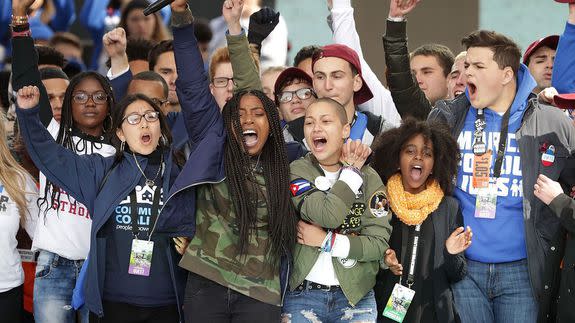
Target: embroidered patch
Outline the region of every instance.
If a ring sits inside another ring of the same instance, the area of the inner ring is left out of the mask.
[[[370,199],[369,204],[370,210],[372,215],[378,218],[387,216],[389,212],[389,202],[385,192],[383,191],[376,191]]]
[[[290,190],[293,196],[298,196],[304,193],[312,188],[312,187],[310,182],[302,178],[298,178],[298,179],[293,180],[290,185]]]

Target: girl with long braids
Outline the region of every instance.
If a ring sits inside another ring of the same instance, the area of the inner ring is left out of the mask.
[[[289,191],[289,170],[288,159],[277,110],[273,102],[257,89],[236,93],[224,107],[220,119],[214,120],[210,126],[223,129],[220,137],[213,133],[205,137],[210,139],[210,155],[198,155],[198,160],[188,159],[196,163],[210,163],[210,173],[202,175],[200,185],[195,187],[195,200],[184,201],[188,204],[195,203],[195,217],[189,216],[196,226],[195,235],[186,235],[191,238],[179,265],[189,271],[185,294],[184,313],[186,322],[278,322],[289,268],[288,260],[296,239],[296,217],[290,204]],[[174,51],[179,78],[177,82],[178,96],[182,104],[194,103],[190,95],[196,91],[209,94],[209,85],[190,82],[186,79],[190,74],[190,61],[194,61],[201,57],[197,44],[193,38],[192,15],[185,0],[176,0],[171,4],[174,41]],[[238,9],[238,1],[225,1],[223,10],[229,14],[232,8]],[[204,120],[190,120],[189,128],[205,127]],[[161,221],[176,224],[169,216],[163,216]],[[166,231],[169,225],[159,223],[160,230]],[[233,77],[242,77],[241,72]],[[190,136],[192,142],[198,141]]]
[[[290,255],[296,240],[296,219],[289,197],[289,166],[277,109],[272,101],[262,92],[253,90],[236,94],[224,107],[222,113],[227,135],[223,157],[226,179],[219,183],[203,185],[197,188],[196,231],[179,265],[189,271],[184,310],[187,322],[279,322],[282,300],[286,286],[287,268],[279,266],[287,264],[285,256]],[[283,279],[280,285],[280,273]]]
[[[3,111],[0,115],[0,316],[4,322],[20,322],[23,305],[23,291],[24,275],[20,255],[17,250],[17,242],[16,235],[20,227],[24,228],[32,238],[38,212],[36,202],[38,195],[38,190],[32,177],[16,161],[12,156],[7,145],[4,115]]]
[[[46,178],[45,174],[40,174],[40,198],[38,202],[40,209],[40,219],[35,231],[32,249],[40,251],[37,261],[34,289],[34,313],[36,322],[76,322],[77,314],[83,322],[88,320],[87,311],[81,309],[78,314],[71,307],[72,292],[81,267],[88,254],[90,245],[89,236],[92,223],[91,215],[86,206],[78,202],[66,192]],[[70,82],[65,94],[60,123],[52,118],[52,111],[38,70],[37,57],[32,38],[27,34],[13,37],[13,82],[15,91],[26,85],[36,85],[41,91],[40,120],[57,143],[78,155],[99,154],[110,157],[116,152],[110,141],[111,113],[114,102],[113,92],[106,78],[94,72],[87,72],[76,75]],[[17,12],[22,11],[23,1],[13,1],[13,9]]]
[[[74,310],[64,307],[70,304],[73,289],[80,269],[89,252],[90,245],[89,236],[92,223],[91,215],[86,206],[76,200],[66,192],[46,178],[45,173],[40,173],[40,198],[38,202],[40,209],[40,220],[36,228],[32,249],[40,251],[37,261],[34,291],[34,309],[35,317],[38,322],[76,322]],[[99,154],[103,156],[111,156],[116,152],[110,141],[111,118],[110,113],[114,104],[113,94],[107,80],[96,72],[84,72],[72,78],[65,94],[60,124],[52,119],[47,128],[58,144],[79,155]],[[83,320],[87,320],[87,310],[81,309],[79,313]]]

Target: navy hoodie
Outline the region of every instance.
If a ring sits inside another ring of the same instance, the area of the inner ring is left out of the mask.
[[[473,144],[474,140],[473,133],[475,128],[474,124],[477,114],[477,109],[470,107],[462,131],[457,139],[462,158],[458,168],[457,184],[455,194],[461,205],[465,225],[470,226],[474,233],[473,242],[465,254],[468,259],[485,263],[500,263],[520,260],[527,258],[523,212],[523,202],[521,160],[518,146],[515,136],[516,131],[520,128],[523,116],[528,104],[528,98],[536,83],[525,65],[521,64],[517,80],[517,90],[515,98],[511,106],[511,111],[506,149],[501,171],[501,175],[497,181],[497,205],[495,219],[475,218],[475,208],[477,192],[472,186]],[[488,108],[484,110],[486,125],[483,139],[489,149],[493,151],[490,172],[492,177],[499,141],[502,116]]]

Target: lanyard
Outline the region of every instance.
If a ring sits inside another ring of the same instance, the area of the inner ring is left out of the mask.
[[[131,209],[131,213],[132,231],[135,239],[137,239],[139,234],[138,213],[136,190],[134,189],[130,196]],[[151,221],[149,226],[150,230],[153,228],[154,224],[157,219],[159,211],[159,204],[161,192],[161,185],[157,185],[153,197],[153,201],[151,209]],[[148,241],[151,241],[152,232],[150,231],[148,237]]]
[[[494,177],[496,178],[500,177],[503,160],[505,153],[506,146],[508,134],[509,121],[511,108],[509,108],[502,117],[499,144],[496,158],[494,168]],[[483,136],[486,124],[485,117],[483,109],[478,109],[475,123],[474,140],[473,151],[475,155],[482,155],[487,152],[486,146],[483,140]]]
[[[415,228],[413,235],[413,242],[411,252],[411,257],[410,261],[408,274],[407,281],[408,288],[412,289],[411,288],[411,287],[414,283],[415,277],[415,267],[417,258],[418,250],[419,239],[421,227],[421,224],[417,224]]]

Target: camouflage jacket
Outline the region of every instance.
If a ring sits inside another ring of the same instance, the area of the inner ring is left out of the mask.
[[[245,255],[238,255],[239,228],[233,204],[230,198],[229,187],[226,180],[217,184],[209,184],[198,187],[196,201],[196,233],[189,245],[179,265],[188,270],[245,295],[266,303],[279,306],[281,302],[279,267],[269,261],[272,257],[269,246],[268,217],[265,180],[261,174],[256,174],[256,184],[259,189],[259,194],[257,212],[256,231],[252,233]]]
[[[376,275],[379,269],[379,260],[383,259],[385,251],[389,248],[388,242],[391,232],[391,226],[389,222],[391,215],[387,201],[386,190],[378,174],[370,166],[363,166],[362,171],[363,184],[357,197],[346,183],[338,180],[330,189],[323,191],[319,190],[315,185],[316,178],[325,175],[312,154],[291,163],[292,201],[301,219],[320,225],[328,230],[332,229],[347,236],[350,242],[350,250],[347,259],[332,258],[335,272],[343,292],[351,305],[357,304],[363,297],[375,285]],[[315,263],[320,253],[319,248],[297,244],[294,253],[294,264],[289,283],[292,290],[303,282]],[[303,185],[304,189],[298,191],[296,185]],[[304,187],[308,187],[306,183],[310,183],[309,190]]]

